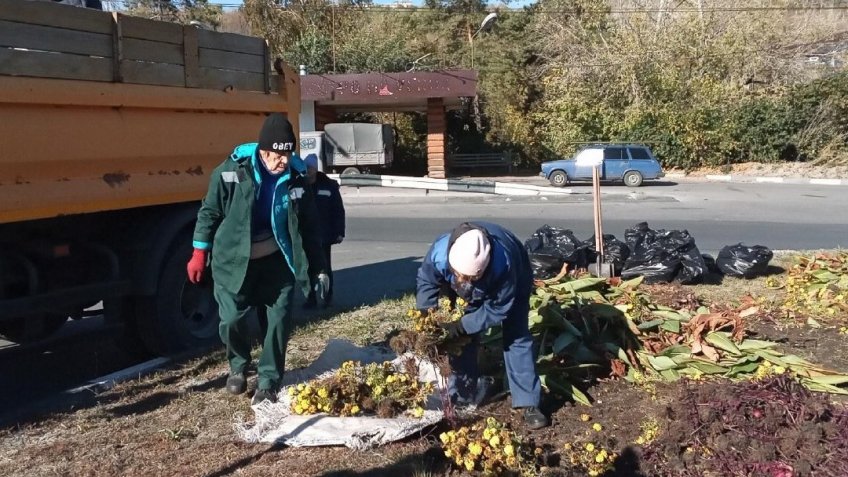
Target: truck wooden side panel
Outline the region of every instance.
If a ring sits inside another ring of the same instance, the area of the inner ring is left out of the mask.
[[[286,67],[283,76],[272,75],[267,45],[262,39],[207,31],[196,28],[41,2],[0,0],[0,224],[68,215],[198,200],[203,196],[212,170],[240,143],[255,141],[265,114],[280,111],[294,118],[291,122],[297,129],[299,109],[299,77]]]

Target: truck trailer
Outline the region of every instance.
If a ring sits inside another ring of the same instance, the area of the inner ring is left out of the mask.
[[[191,254],[191,236],[197,212],[214,168],[240,143],[255,141],[266,114],[284,112],[297,129],[301,86],[297,74],[280,61],[271,61],[267,43],[262,39],[112,13],[43,2],[0,0],[0,267],[0,336],[12,342],[28,342],[50,336],[70,318],[83,318],[92,307],[101,303],[106,322],[123,325],[123,336],[151,352],[165,354],[217,342],[218,315],[209,284],[198,286],[187,283],[185,265]]]

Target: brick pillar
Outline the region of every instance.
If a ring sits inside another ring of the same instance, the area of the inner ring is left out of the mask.
[[[428,176],[432,178],[444,179],[447,173],[446,142],[446,121],[444,104],[442,98],[428,98],[427,103],[427,154]]]
[[[323,130],[325,125],[331,123],[337,122],[338,117],[335,109],[331,106],[322,106],[315,104],[315,129],[319,131]]]

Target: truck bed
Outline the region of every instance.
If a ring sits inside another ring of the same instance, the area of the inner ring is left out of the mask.
[[[204,194],[212,169],[225,159],[235,144],[255,141],[265,114],[276,111],[296,116],[299,112],[299,78],[291,69],[281,66],[282,76],[272,74],[268,48],[262,39],[203,30],[198,28],[43,2],[0,0],[0,181],[0,223],[5,223],[75,214],[199,200]]]

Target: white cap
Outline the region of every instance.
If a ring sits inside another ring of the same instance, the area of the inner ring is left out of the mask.
[[[480,230],[472,229],[459,236],[454,243],[449,251],[448,260],[451,267],[454,271],[463,275],[473,277],[481,275],[488,265],[490,258],[490,244],[485,234]]]

